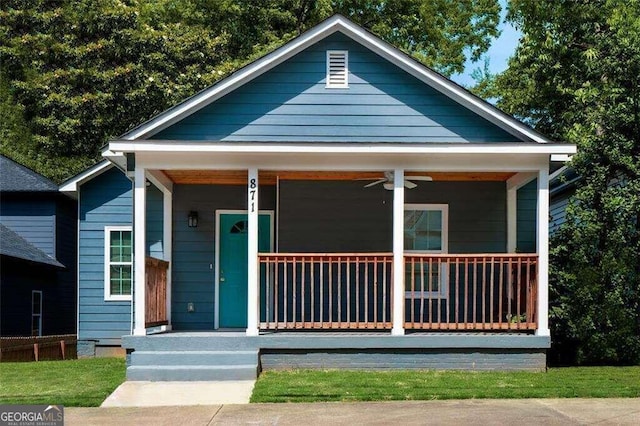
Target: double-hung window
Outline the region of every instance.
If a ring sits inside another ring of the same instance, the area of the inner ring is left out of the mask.
[[[105,300],[117,301],[120,300],[131,300],[132,288],[133,257],[132,242],[132,228],[129,226],[105,226]]]
[[[440,254],[448,252],[448,204],[406,204],[404,211],[404,248],[406,253],[427,254]],[[448,264],[435,259],[431,262],[421,262],[407,263],[405,267],[405,297],[425,297],[446,298],[448,293],[447,289],[448,281]]]
[[[42,336],[42,291],[34,290],[32,292],[32,320],[31,324],[32,336]]]

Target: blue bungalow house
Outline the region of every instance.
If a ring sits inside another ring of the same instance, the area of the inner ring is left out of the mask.
[[[76,334],[76,202],[59,192],[54,182],[0,154],[0,336],[36,336],[66,334]]]
[[[271,53],[109,143],[102,152],[106,160],[60,187],[79,198],[79,339],[100,346],[121,345],[127,350],[129,380],[200,380],[255,377],[259,369],[302,367],[378,368],[543,369],[550,341],[548,323],[548,202],[550,157],[574,154],[575,146],[551,141],[338,14]]]

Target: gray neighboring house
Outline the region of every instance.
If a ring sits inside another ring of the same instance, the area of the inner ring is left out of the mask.
[[[52,181],[0,154],[0,336],[19,336],[69,334],[76,333],[76,246],[77,224],[76,201],[58,192],[58,186]]]

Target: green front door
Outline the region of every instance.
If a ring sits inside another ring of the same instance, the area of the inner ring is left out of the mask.
[[[218,230],[219,234],[219,328],[243,328],[247,326],[247,266],[248,252],[247,213],[222,213],[220,217]],[[258,251],[263,252],[269,252],[271,247],[270,236],[270,228],[271,224],[270,215],[266,214],[259,214],[259,222]]]

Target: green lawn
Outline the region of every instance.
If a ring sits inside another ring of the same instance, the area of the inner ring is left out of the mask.
[[[640,367],[575,367],[550,369],[546,372],[470,372],[448,371],[396,371],[374,372],[329,370],[325,371],[301,370],[263,373],[257,382],[251,398],[251,402],[292,402],[349,401],[420,400],[486,398],[536,398],[605,397],[640,397]]]
[[[50,361],[15,363],[0,363],[0,404],[60,404],[66,406],[81,406],[86,407],[99,406],[102,402],[125,378],[125,364],[124,359],[116,358],[95,358],[87,359],[60,361]]]

